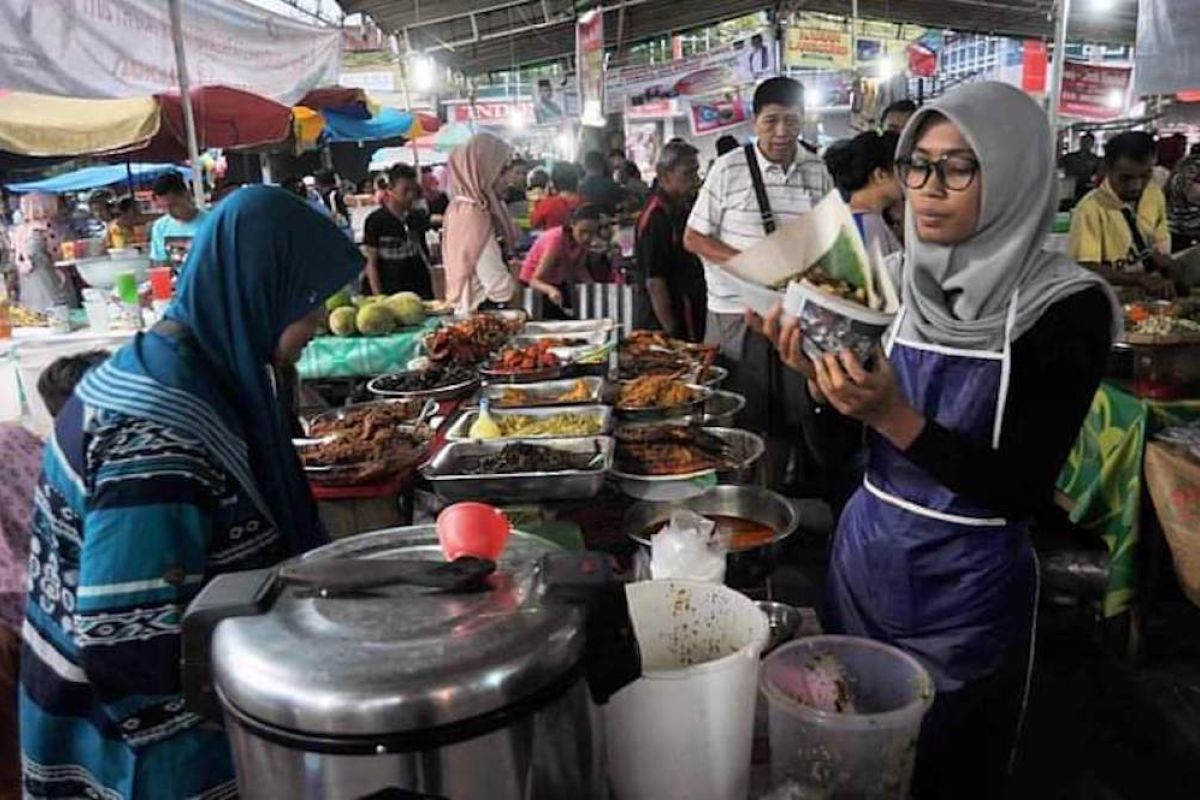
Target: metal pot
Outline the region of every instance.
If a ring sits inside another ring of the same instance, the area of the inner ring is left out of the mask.
[[[211,664],[212,683],[229,731],[242,798],[363,798],[369,796],[454,798],[588,798],[605,796],[597,711],[589,696],[585,657],[585,610],[576,604],[554,601],[544,589],[548,543],[514,532],[495,571],[477,591],[442,591],[410,585],[374,585],[368,590],[322,596],[322,590],[286,582],[287,568],[221,576],[209,584],[189,609],[184,621],[184,678],[191,707],[202,706],[203,671]],[[367,561],[443,561],[433,525],[368,533],[328,545],[290,563],[304,567],[336,567],[345,578],[361,574]]]

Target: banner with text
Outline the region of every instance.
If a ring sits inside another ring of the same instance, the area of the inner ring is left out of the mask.
[[[610,71],[606,83],[608,104],[607,109],[610,113],[685,96],[708,95],[757,82],[778,73],[773,36],[766,30],[691,56],[651,65],[625,67]]]
[[[797,14],[793,23],[786,30],[783,57],[784,64],[789,67],[836,70],[849,70],[856,64],[871,64],[886,57],[894,61],[898,69],[903,68],[908,60],[908,48],[927,33],[927,29],[916,25],[884,22],[873,20],[859,20],[857,31],[857,52],[853,49],[850,22],[844,18],[812,12]]]
[[[577,24],[577,78],[581,109],[581,121],[584,125],[600,127],[605,125],[604,111],[605,107],[604,95],[605,89],[603,9],[595,9],[579,17]]]
[[[82,98],[139,96],[178,90],[171,21],[166,0],[76,0],[72,2],[48,2],[44,0],[0,0],[0,88]],[[340,30],[305,24],[255,7],[241,0],[183,0],[181,25],[188,75],[193,86],[222,85],[249,91],[291,105],[313,88],[338,84],[343,43]]]
[[[1060,110],[1061,114],[1092,120],[1114,119],[1122,115],[1126,106],[1132,70],[1126,66],[1110,66],[1066,61],[1064,67],[1061,87]]]
[[[750,119],[740,91],[736,90],[707,98],[699,98],[692,101],[690,109],[690,118],[692,134],[697,136],[710,134],[740,125]]]

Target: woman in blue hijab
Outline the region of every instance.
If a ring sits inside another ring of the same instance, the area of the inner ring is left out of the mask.
[[[27,797],[220,798],[237,796],[226,735],[184,708],[179,675],[181,615],[203,584],[219,573],[269,566],[321,543],[325,537],[276,396],[272,368],[294,362],[315,331],[327,297],[361,273],[363,258],[332,222],[302,201],[276,188],[248,187],[225,199],[198,231],[178,292],[164,320],[90,373],[60,414],[48,445],[35,507],[20,696],[24,784]]]

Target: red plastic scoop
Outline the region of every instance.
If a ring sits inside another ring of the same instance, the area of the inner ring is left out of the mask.
[[[443,510],[437,519],[436,528],[442,551],[447,560],[452,561],[463,556],[470,556],[495,562],[499,560],[511,531],[511,524],[500,510],[487,504],[475,502],[461,502],[453,505]]]

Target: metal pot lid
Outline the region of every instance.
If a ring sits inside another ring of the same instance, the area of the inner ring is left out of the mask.
[[[224,702],[267,724],[307,734],[350,735],[404,733],[458,722],[507,707],[555,681],[578,662],[584,648],[583,613],[573,606],[541,603],[536,595],[534,568],[539,557],[554,546],[534,537],[514,531],[490,581],[491,589],[464,595],[406,586],[386,587],[365,596],[345,598],[305,597],[295,587],[286,587],[266,614],[226,619],[214,631],[211,651],[214,680]],[[301,556],[303,560],[341,557],[443,559],[433,525],[372,532],[336,542]]]

